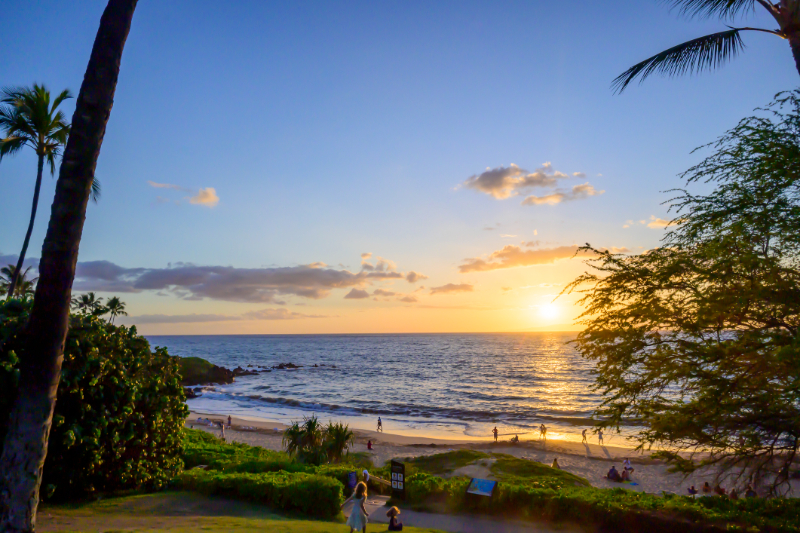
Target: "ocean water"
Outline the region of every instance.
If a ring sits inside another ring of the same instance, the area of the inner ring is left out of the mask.
[[[585,359],[568,343],[576,333],[522,333],[516,334],[268,335],[204,336],[147,336],[153,346],[166,346],[172,355],[201,357],[217,365],[232,368],[239,366],[269,367],[290,362],[303,367],[295,370],[274,370],[254,376],[237,377],[235,383],[206,389],[200,398],[189,400],[189,408],[201,412],[254,417],[286,423],[314,414],[324,420],[340,420],[360,429],[374,429],[379,415],[387,432],[467,439],[491,437],[491,429],[497,425],[500,435],[538,435],[538,425],[545,423],[549,437],[579,439],[581,430],[591,425],[590,416],[602,398],[591,390],[593,364]]]

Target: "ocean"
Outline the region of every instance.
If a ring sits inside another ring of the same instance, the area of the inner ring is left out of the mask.
[[[496,425],[501,435],[537,436],[540,423],[548,426],[548,437],[577,440],[582,430],[591,426],[591,414],[602,398],[591,390],[593,364],[585,359],[567,342],[575,338],[575,333],[468,334],[285,335],[185,336],[147,336],[152,346],[166,346],[172,356],[198,356],[223,367],[269,367],[290,362],[303,368],[238,377],[233,384],[206,388],[200,397],[187,402],[193,411],[258,418],[287,423],[313,414],[325,421],[339,420],[361,429],[374,429],[380,415],[386,432],[458,439],[488,438]]]

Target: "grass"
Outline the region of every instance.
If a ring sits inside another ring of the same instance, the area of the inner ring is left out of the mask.
[[[490,467],[493,474],[499,481],[508,482],[518,482],[532,481],[546,484],[554,488],[573,486],[589,487],[590,483],[585,479],[565,471],[552,468],[544,464],[533,461],[518,458],[504,454],[492,454],[497,459]]]
[[[277,533],[341,533],[348,529],[339,522],[332,522],[296,519],[271,513],[261,506],[220,498],[210,498],[192,493],[178,492],[163,493],[111,499],[82,505],[58,506],[47,505],[40,508],[37,529],[40,533],[80,533],[155,532],[188,533],[202,532],[215,533],[235,532],[240,533],[260,533],[266,531]],[[386,531],[386,524],[370,524],[367,531],[372,532]],[[438,533],[432,529],[406,528],[410,533]]]
[[[490,454],[472,450],[465,449],[427,456],[423,456],[406,460],[407,468],[409,464],[414,466],[419,471],[436,475],[448,474],[459,468],[469,465],[479,460],[490,458]],[[407,470],[407,476],[411,473]]]

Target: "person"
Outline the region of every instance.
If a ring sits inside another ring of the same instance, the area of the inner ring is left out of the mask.
[[[557,457],[555,457],[551,466],[552,468],[556,469],[560,469],[560,466],[558,462]]]
[[[731,489],[731,490],[729,494],[729,498],[732,500],[738,500],[738,493],[736,489],[735,488]]]
[[[497,428],[496,425],[492,431],[494,436],[494,439],[497,444],[498,439],[498,435],[499,433]]]
[[[602,429],[599,429],[598,432],[599,445],[603,445],[604,444],[603,437],[603,433]]]
[[[232,418],[229,414],[228,419],[228,427],[231,428],[232,426]]]
[[[542,437],[546,440],[547,427],[543,424],[541,425]]]
[[[621,477],[619,473],[616,469],[614,465],[613,464],[611,468],[607,474],[606,478],[612,481],[619,482],[621,481]]]
[[[516,435],[509,441],[514,444],[519,443],[519,439],[518,435]]]
[[[712,489],[708,482],[706,481],[703,486],[702,488],[702,492],[705,494],[710,494],[712,491]]]
[[[748,484],[745,491],[745,497],[748,498],[754,498],[758,497],[756,492],[753,488],[751,484]]]
[[[714,491],[717,495],[724,496],[726,493],[726,489],[725,489],[718,484],[714,489]]]
[[[373,446],[371,440],[368,440],[367,446],[368,450],[373,450]]]
[[[624,469],[623,470],[620,477],[621,481],[626,482],[626,481],[630,481],[630,475],[628,471],[629,470]]]
[[[220,437],[222,441],[226,441],[225,428],[224,423],[220,423],[221,434]]]
[[[381,417],[378,417],[377,426],[377,431],[382,432],[383,430],[382,422]]]
[[[396,506],[389,509],[386,516],[390,518],[389,522],[388,531],[402,531],[404,525],[396,518],[400,513],[400,511]]]
[[[362,473],[363,473],[364,479],[364,483],[368,483],[369,481],[370,475],[367,469],[364,469]]]
[[[582,442],[585,443],[587,442],[587,429],[584,429],[582,432]]]
[[[540,434],[540,438],[542,438],[544,436],[545,428],[544,424],[542,423],[539,428]]]
[[[631,465],[630,459],[626,457],[623,462],[624,469],[627,473],[628,471],[628,475],[629,479],[634,471],[634,470]]]
[[[688,492],[693,498],[698,492],[695,487],[694,485],[693,485],[689,487]]]
[[[368,518],[368,514],[365,508],[365,504],[367,497],[367,485],[363,482],[359,482],[356,486],[354,493],[342,504],[341,508],[350,501],[353,500],[353,507],[346,523],[350,528],[350,533],[360,530],[364,533],[366,533]]]

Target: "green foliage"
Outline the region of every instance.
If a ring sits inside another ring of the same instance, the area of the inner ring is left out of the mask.
[[[131,489],[157,489],[163,487],[181,470],[182,428],[187,410],[175,360],[163,348],[151,353],[147,340],[137,334],[135,328],[115,327],[91,315],[72,315],[70,323],[42,483],[43,491],[57,498],[75,498],[95,493]],[[15,395],[17,359],[24,357],[23,327],[30,311],[30,302],[0,302],[0,386],[0,438],[5,436],[8,414]]]
[[[296,457],[299,461],[315,465],[319,465],[326,461],[341,461],[347,451],[352,445],[354,441],[354,435],[347,424],[330,422],[327,426],[323,427],[316,417],[305,418],[303,423],[295,422],[284,431],[283,442],[287,454]]]
[[[451,472],[456,469],[466,466],[478,460],[491,457],[489,454],[477,451],[464,449],[455,451],[413,458],[406,461],[406,468],[410,465],[421,471],[433,474],[443,474]]]
[[[587,480],[563,470],[552,468],[539,462],[517,458],[507,454],[494,454],[496,460],[491,466],[491,471],[498,480],[505,481],[511,481],[518,484],[530,481],[545,487],[556,489],[573,486],[591,486]]]
[[[178,487],[210,495],[220,495],[258,502],[279,510],[301,513],[305,516],[311,516],[323,518],[332,518],[340,512],[340,506],[343,500],[341,483],[327,476],[283,471],[253,474],[249,473],[226,473],[218,471],[206,471],[197,469],[182,473],[176,483]]]
[[[21,271],[17,279],[14,291],[12,298],[21,299],[25,299],[30,298],[34,295],[35,287],[38,278],[29,279],[28,274],[32,267],[26,269]],[[0,293],[6,294],[9,290],[16,266],[10,264],[0,269]]]
[[[710,451],[701,461],[682,458],[673,453],[662,453],[683,471],[710,464],[733,471],[739,486],[752,479],[764,479],[777,491],[797,453],[800,436],[800,160],[800,91],[782,95],[760,116],[745,119],[711,146],[715,152],[683,175],[689,183],[700,181],[716,184],[709,195],[694,195],[682,190],[673,202],[678,215],[662,246],[640,255],[628,256],[599,252],[589,263],[598,273],[585,273],[568,288],[584,292],[582,321],[586,328],[575,341],[580,352],[597,363],[597,387],[606,397],[597,414],[601,426],[616,427],[630,419],[646,422],[646,428],[637,436],[641,448],[655,446],[676,451]]]
[[[209,382],[208,378],[215,365],[199,357],[180,357],[178,360],[179,367],[182,380],[188,383],[205,383]]]

